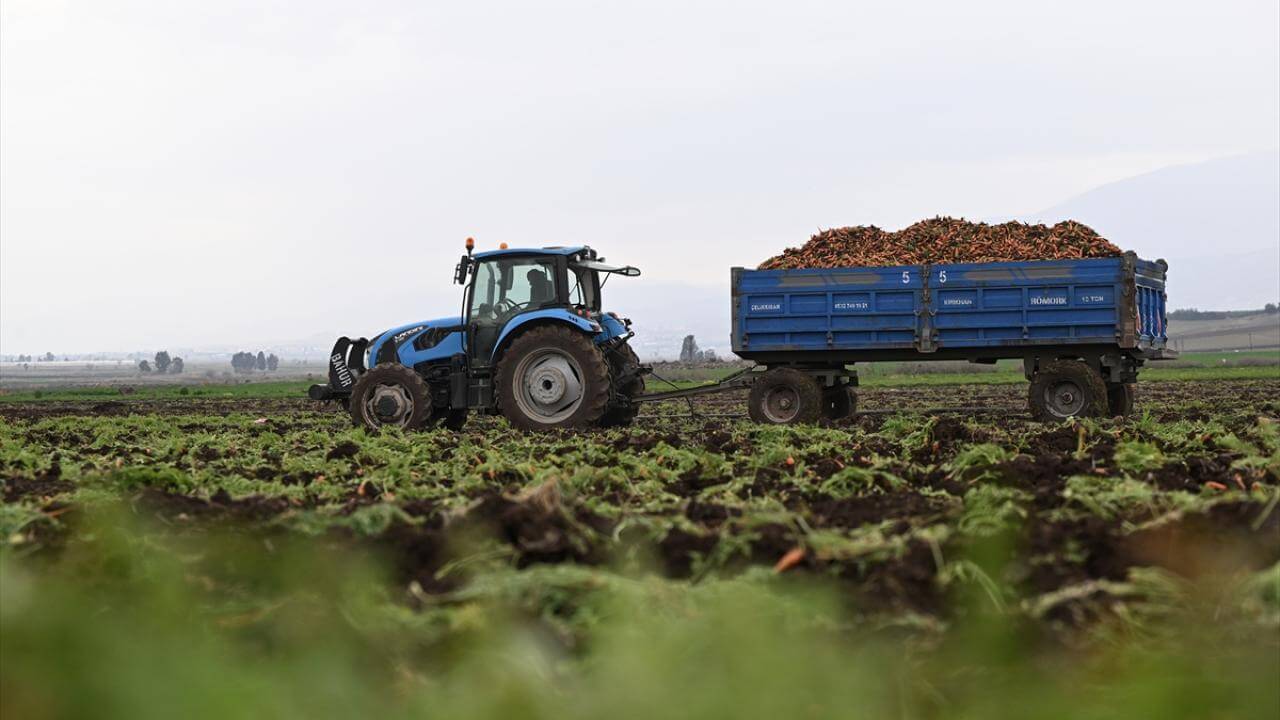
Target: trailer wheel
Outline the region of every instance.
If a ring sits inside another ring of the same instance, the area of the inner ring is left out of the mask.
[[[576,330],[559,326],[544,326],[532,329],[516,338],[503,354],[498,366],[496,394],[501,412],[515,427],[526,430],[545,430],[557,428],[582,428],[597,422],[604,414],[609,396],[609,370],[602,353],[589,337]]]
[[[768,371],[752,385],[748,403],[749,416],[756,422],[768,424],[789,424],[814,423],[822,417],[824,406],[822,389],[817,380],[808,374],[789,368],[776,368]]]
[[[1112,417],[1124,417],[1133,413],[1136,392],[1135,383],[1107,383],[1107,394],[1109,410]]]
[[[354,422],[372,430],[394,427],[410,430],[423,428],[432,416],[432,406],[428,387],[425,381],[411,369],[397,363],[383,363],[362,374],[353,385],[349,406],[349,410]]]
[[[628,343],[624,342],[617,348],[608,354],[607,360],[610,371],[610,379],[611,383],[622,374],[641,365],[638,356]],[[620,427],[630,425],[638,414],[640,406],[634,402],[623,405],[610,405],[597,423],[601,427]],[[642,394],[645,388],[644,378],[637,373],[623,385],[616,388],[618,394],[630,399]]]
[[[823,389],[823,416],[829,420],[839,420],[853,415],[856,411],[857,398],[854,388],[847,384]]]
[[[1101,376],[1086,363],[1078,360],[1059,360],[1048,363],[1040,369],[1032,379],[1029,390],[1029,404],[1033,418],[1040,421],[1055,421],[1075,417],[1104,417],[1108,411],[1108,395],[1106,386]]]

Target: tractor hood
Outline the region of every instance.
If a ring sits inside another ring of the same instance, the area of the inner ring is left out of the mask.
[[[431,328],[450,327],[462,326],[461,316],[448,317],[407,324],[390,329],[378,335],[371,343],[371,348],[386,339],[390,339],[394,342],[400,342],[409,338],[421,331]]]
[[[436,319],[407,324],[390,329],[378,335],[370,341],[368,352],[368,367],[372,367],[381,362],[393,361],[397,356],[400,348],[430,330],[434,331],[431,343],[418,343],[421,345],[434,346],[447,335],[464,329],[460,315]]]

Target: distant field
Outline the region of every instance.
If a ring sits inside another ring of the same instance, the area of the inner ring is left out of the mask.
[[[139,372],[136,363],[128,361],[53,361],[55,362],[0,363],[0,391],[48,388],[89,387],[131,387],[139,389],[158,386],[163,387],[208,384],[232,384],[302,380],[324,376],[327,368],[317,364],[283,363],[277,371],[237,374],[232,372],[229,363],[191,362],[187,364],[184,372],[178,375]]]
[[[202,380],[199,375],[169,376],[164,384],[84,384],[55,386],[43,385],[0,388],[0,402],[29,402],[39,400],[112,400],[126,398],[140,400],[195,398],[222,399],[247,398],[303,398],[310,384],[321,381],[322,373],[316,368],[310,377],[279,379],[280,374],[233,378],[234,382]],[[993,366],[946,362],[932,363],[876,363],[857,366],[861,385],[868,387],[902,387],[928,385],[1007,384],[1025,382],[1019,361],[1003,361]],[[1154,363],[1142,371],[1141,381],[1270,379],[1280,377],[1280,350],[1268,351],[1217,353],[1186,353],[1177,361]],[[672,383],[651,377],[648,383],[649,391],[689,387],[723,377],[739,367],[659,367],[658,374]],[[121,393],[121,385],[131,389],[127,394]]]
[[[139,386],[125,396],[117,386],[89,387],[74,387],[10,390],[0,391],[0,403],[11,402],[29,402],[41,400],[60,400],[103,401],[127,399],[132,400],[156,400],[194,398],[218,399],[259,398],[303,398],[313,381],[302,380],[264,381],[242,383],[174,384]]]
[[[1175,348],[1185,352],[1208,351],[1227,349],[1280,348],[1280,314],[1257,313],[1243,316],[1208,320],[1170,320],[1168,330],[1171,343]]]

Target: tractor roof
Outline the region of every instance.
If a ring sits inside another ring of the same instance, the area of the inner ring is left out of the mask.
[[[531,255],[566,256],[575,254],[585,249],[585,246],[568,246],[564,247],[526,248],[513,248],[494,250],[475,253],[474,258],[481,259],[500,257],[506,255]]]

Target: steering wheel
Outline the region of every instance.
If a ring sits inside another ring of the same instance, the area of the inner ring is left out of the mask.
[[[500,317],[516,313],[521,308],[528,304],[526,303],[518,303],[509,298],[504,298],[495,302],[494,310],[495,316]]]

